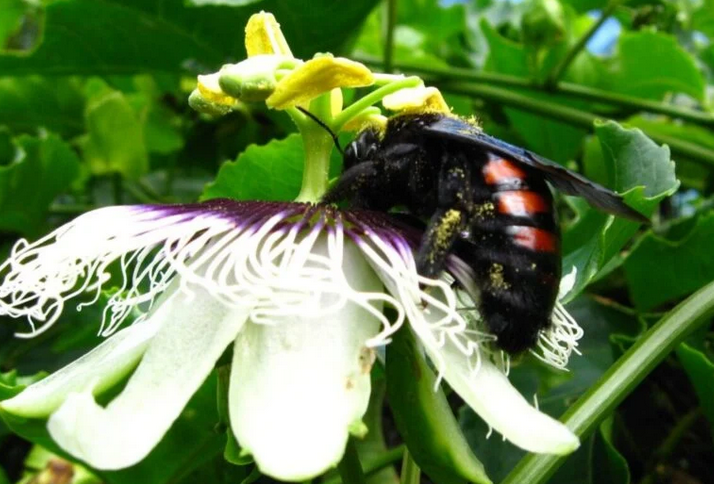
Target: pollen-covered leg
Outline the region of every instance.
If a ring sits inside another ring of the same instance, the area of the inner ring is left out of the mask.
[[[325,195],[322,200],[324,203],[334,203],[344,200],[350,200],[354,206],[362,208],[373,208],[374,202],[373,197],[364,194],[371,193],[375,186],[379,184],[379,170],[376,162],[363,162],[348,169],[342,174],[337,182]]]
[[[463,229],[465,220],[464,213],[454,208],[437,210],[431,219],[424,234],[416,257],[417,269],[420,275],[432,278],[436,277],[443,268],[452,245]]]

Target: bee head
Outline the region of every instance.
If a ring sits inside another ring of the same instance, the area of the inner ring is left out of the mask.
[[[355,140],[348,144],[344,152],[344,168],[345,170],[365,161],[370,161],[374,160],[379,148],[381,142],[379,134],[376,130],[370,129],[365,129],[359,133]]]

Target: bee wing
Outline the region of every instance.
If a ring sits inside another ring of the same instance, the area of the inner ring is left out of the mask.
[[[585,198],[591,205],[603,211],[643,223],[650,222],[647,218],[624,203],[620,195],[552,161],[539,156],[527,150],[517,147],[484,133],[479,129],[457,118],[444,117],[424,127],[425,134],[466,144],[478,146],[505,158],[510,159],[539,170],[548,182],[564,193]]]

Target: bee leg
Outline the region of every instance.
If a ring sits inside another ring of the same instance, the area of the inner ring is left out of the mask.
[[[380,180],[380,171],[376,163],[367,161],[358,164],[350,168],[343,173],[338,180],[327,192],[322,198],[322,202],[327,203],[336,203],[342,200],[349,200],[356,206],[364,206],[368,197],[363,194],[369,194],[374,190],[374,186],[378,184]]]
[[[465,215],[462,211],[455,208],[443,208],[437,210],[430,219],[420,245],[416,258],[417,270],[420,275],[431,278],[437,277],[443,268],[448,254],[454,242],[460,235],[465,222]]]

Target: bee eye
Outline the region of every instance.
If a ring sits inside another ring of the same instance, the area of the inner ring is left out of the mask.
[[[368,144],[365,152],[362,158],[364,159],[368,159],[369,160],[374,158],[377,152],[378,148],[376,144]]]
[[[344,156],[343,161],[344,169],[348,169],[360,162],[360,159],[356,142],[351,142],[353,143],[348,144],[344,151]]]

